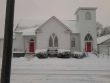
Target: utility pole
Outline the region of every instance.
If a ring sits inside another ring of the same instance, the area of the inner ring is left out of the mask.
[[[13,35],[13,28],[14,14],[14,8],[15,0],[7,0],[6,9],[5,24],[4,40],[3,53],[2,63],[1,78],[1,83],[10,83],[10,79],[11,67],[11,63],[12,53],[12,49]]]

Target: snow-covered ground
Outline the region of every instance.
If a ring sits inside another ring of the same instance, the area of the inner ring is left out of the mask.
[[[110,83],[110,57],[102,57],[98,58],[94,55],[90,55],[87,57],[82,59],[68,58],[70,59],[54,58],[39,59],[36,57],[13,58],[12,61],[11,81],[10,83]]]

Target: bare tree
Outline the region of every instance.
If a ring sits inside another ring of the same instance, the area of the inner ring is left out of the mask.
[[[102,36],[103,32],[104,29],[102,24],[98,22],[96,24],[97,36],[98,37]]]
[[[110,34],[110,26],[106,26],[105,28],[104,26],[103,34],[105,35]]]

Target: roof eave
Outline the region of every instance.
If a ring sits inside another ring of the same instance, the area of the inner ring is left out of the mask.
[[[76,10],[75,15],[80,11],[78,10],[96,10],[98,8],[94,7],[80,7]]]

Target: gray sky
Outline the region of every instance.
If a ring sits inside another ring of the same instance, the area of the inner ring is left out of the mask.
[[[15,0],[15,24],[19,22],[24,19],[32,20],[32,19],[36,20],[43,19],[47,19],[51,17],[51,16],[55,16],[59,18],[60,19],[68,20],[73,19],[73,20],[75,19],[75,15],[74,14],[77,8],[80,7],[95,7],[99,8],[97,10],[97,21],[104,25],[105,26],[109,26],[110,24],[110,8],[109,10],[110,6],[109,7],[110,3],[110,0]],[[3,33],[2,29],[3,30],[4,28],[5,12],[6,0],[0,0],[0,28]]]

